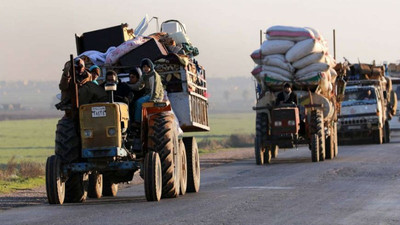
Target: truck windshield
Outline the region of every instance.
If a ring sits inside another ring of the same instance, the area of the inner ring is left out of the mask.
[[[352,88],[350,89],[346,89],[345,92],[345,97],[343,103],[342,101],[342,106],[360,105],[371,104],[376,104],[377,101],[374,89],[360,88],[361,89],[356,88]]]

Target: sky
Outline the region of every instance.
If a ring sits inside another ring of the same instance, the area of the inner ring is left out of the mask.
[[[194,46],[198,47],[201,54],[195,58],[206,68],[208,77],[228,77],[249,76],[254,64],[249,56],[260,44],[259,31],[274,25],[312,27],[320,31],[327,41],[333,55],[333,29],[336,30],[336,52],[339,63],[345,57],[352,62],[360,62],[371,63],[374,59],[378,64],[384,61],[395,62],[400,59],[400,0],[394,0],[270,0],[149,0],[145,1],[129,0],[5,0],[0,0],[0,81],[35,80],[59,80],[64,63],[69,59],[69,54],[76,54],[74,33],[79,35],[85,32],[128,23],[131,28],[135,28],[146,14],[158,17],[160,22],[170,19],[177,19],[186,25],[187,34]],[[156,24],[151,22],[147,34],[156,32]]]

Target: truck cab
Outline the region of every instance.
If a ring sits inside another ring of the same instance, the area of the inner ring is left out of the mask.
[[[345,97],[341,105],[341,113],[338,120],[338,133],[339,141],[343,143],[344,142],[356,139],[361,139],[373,137],[375,142],[380,143],[382,142],[383,130],[386,118],[385,113],[383,92],[379,87],[372,85],[363,86],[355,85],[346,87],[345,92]]]

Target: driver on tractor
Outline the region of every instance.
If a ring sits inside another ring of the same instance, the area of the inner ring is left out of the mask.
[[[296,104],[297,106],[297,98],[296,94],[292,91],[292,88],[290,84],[289,83],[285,83],[283,89],[283,91],[278,94],[276,101],[276,106],[278,106],[284,104]]]

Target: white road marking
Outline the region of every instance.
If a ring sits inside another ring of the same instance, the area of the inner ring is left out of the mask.
[[[230,189],[260,189],[265,190],[263,189],[276,190],[291,190],[295,188],[293,187],[281,187],[277,186],[279,187],[269,186],[245,186],[241,187],[233,187]]]

